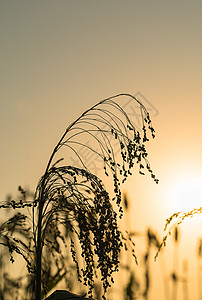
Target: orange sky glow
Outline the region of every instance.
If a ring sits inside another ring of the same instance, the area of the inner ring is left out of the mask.
[[[196,0],[162,1],[158,0],[150,1],[113,0],[109,1],[78,1],[52,0],[39,2],[20,0],[16,0],[0,2],[0,35],[1,39],[0,56],[1,64],[0,79],[1,85],[0,108],[0,136],[1,140],[0,173],[0,199],[4,200],[7,194],[16,195],[18,185],[34,189],[44,170],[52,149],[68,125],[84,111],[100,100],[119,93],[138,94],[143,103],[150,110],[154,127],[156,131],[156,138],[148,144],[149,160],[154,171],[160,181],[157,186],[148,175],[141,176],[134,171],[134,175],[124,184],[123,189],[127,193],[131,203],[130,222],[130,230],[144,232],[149,226],[162,237],[166,218],[177,211],[199,207],[202,202],[202,136],[201,132],[202,120],[202,2]],[[181,225],[180,262],[179,272],[183,272],[183,262],[188,261],[188,276],[190,299],[199,299],[197,282],[198,262],[196,254],[198,241],[202,234],[201,216],[186,221]],[[170,284],[169,275],[172,271],[172,262],[173,244],[171,236],[160,260],[167,265],[162,280],[160,261],[152,262],[153,278],[150,300],[162,300],[164,296],[164,282]],[[182,286],[179,286],[178,300],[183,300]],[[141,254],[141,240],[137,245],[137,252]],[[161,287],[158,291],[159,276],[161,276]]]

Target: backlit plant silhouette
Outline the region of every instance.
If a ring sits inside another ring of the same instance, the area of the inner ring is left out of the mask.
[[[26,262],[28,270],[34,277],[34,288],[35,292],[34,299],[40,300],[42,291],[46,290],[48,279],[44,253],[48,252],[51,262],[59,273],[61,269],[65,270],[65,247],[69,247],[77,270],[78,280],[88,287],[90,296],[92,296],[94,281],[99,269],[103,288],[103,299],[107,290],[113,280],[113,273],[119,270],[119,254],[126,241],[118,226],[118,218],[124,214],[121,205],[121,193],[120,186],[132,172],[132,168],[136,165],[140,174],[144,175],[146,169],[157,184],[158,182],[150,167],[147,157],[148,155],[144,144],[149,141],[148,130],[154,139],[154,133],[149,114],[144,106],[133,96],[129,94],[119,94],[101,101],[86,111],[67,128],[53,150],[44,173],[37,185],[33,201],[22,199],[18,201],[11,200],[0,205],[1,208],[19,209],[29,207],[32,212],[30,222],[29,243],[25,243],[22,239],[14,237],[10,232],[1,236],[2,244],[8,247],[12,259],[15,252],[23,256]],[[138,112],[142,122],[138,130],[127,112],[127,106],[131,108],[132,104]],[[18,223],[28,224],[29,220],[28,216],[18,213],[14,218],[9,220],[6,225]],[[90,166],[92,162],[105,172],[99,171],[99,175],[92,172]],[[113,182],[113,190],[111,193],[103,184]],[[80,249],[78,254],[75,244],[76,236],[79,241]],[[131,253],[135,256],[134,247]],[[79,257],[83,257],[83,264]]]
[[[202,207],[198,207],[200,208],[195,208],[188,211],[180,211],[173,214],[169,217],[166,220],[164,231],[168,231],[167,232],[163,238],[163,239],[155,256],[155,260],[157,258],[160,251],[162,247],[166,246],[166,244],[168,237],[172,234],[173,230],[175,233],[177,229],[176,229],[182,222],[188,218],[191,218],[195,216],[195,215],[202,214]]]

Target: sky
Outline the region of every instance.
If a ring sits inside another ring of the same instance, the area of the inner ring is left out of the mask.
[[[150,164],[160,180],[158,186],[147,176],[134,175],[123,187],[131,201],[131,227],[141,231],[150,226],[162,235],[166,217],[177,211],[200,206],[202,178],[201,166],[202,162],[201,150],[202,144],[202,87],[201,83],[202,71],[202,2],[195,0],[162,1],[158,0],[146,1],[112,0],[108,1],[76,0],[45,1],[0,0],[0,7],[0,137],[1,141],[0,172],[0,199],[4,200],[9,193],[15,195],[20,184],[33,190],[44,170],[52,149],[68,125],[84,111],[100,100],[119,93],[140,94],[146,107],[150,108],[153,122],[156,132],[156,137],[148,146]],[[182,230],[182,257],[187,258],[194,253],[201,230],[201,220],[186,222]],[[190,288],[194,289],[194,283],[190,283]]]

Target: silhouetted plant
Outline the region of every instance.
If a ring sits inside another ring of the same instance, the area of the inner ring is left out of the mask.
[[[8,299],[12,297],[18,298],[19,291],[22,287],[23,276],[19,276],[11,277],[8,270],[8,259],[10,256],[10,261],[14,263],[14,253],[16,252],[20,254],[24,257],[25,261],[27,261],[27,249],[25,249],[29,243],[31,238],[31,234],[29,233],[29,229],[26,224],[26,216],[25,216],[18,212],[11,217],[0,225],[0,245],[6,246],[9,250],[10,254],[7,252],[5,247],[1,252],[0,261],[0,268],[1,272],[0,277],[0,299]]]
[[[159,240],[156,234],[149,228],[148,229],[146,233],[147,239],[147,248],[146,252],[144,256],[145,272],[145,288],[143,292],[143,295],[145,299],[146,300],[148,299],[148,295],[150,287],[150,264],[149,259],[150,261],[151,248],[152,246],[157,248],[158,249],[160,245]]]
[[[142,298],[147,299],[149,298],[149,293],[151,286],[151,272],[150,268],[151,258],[151,254],[152,248],[158,249],[160,245],[159,239],[154,231],[150,227],[144,232],[130,231],[130,214],[126,214],[130,211],[130,200],[127,194],[123,192],[123,201],[124,215],[126,218],[126,227],[128,231],[130,238],[134,237],[138,238],[139,237],[144,237],[146,244],[146,250],[143,255],[144,280],[143,286],[137,278],[134,266],[131,261],[131,256],[127,257],[126,264],[120,264],[120,266],[126,270],[129,276],[127,282],[126,287],[124,287],[124,298],[125,300]]]
[[[127,94],[120,94],[101,101],[86,111],[67,128],[52,152],[45,171],[37,186],[33,200],[26,201],[25,197],[19,201],[11,200],[5,203],[1,203],[0,208],[7,208],[18,209],[30,207],[32,214],[30,219],[25,215],[19,213],[7,222],[7,226],[19,226],[29,232],[30,243],[26,244],[20,239],[13,238],[9,232],[3,235],[4,242],[2,244],[8,247],[12,261],[14,252],[22,255],[26,262],[28,270],[35,278],[35,299],[41,299],[41,285],[46,292],[49,271],[43,254],[47,251],[54,262],[56,273],[62,270],[66,272],[64,255],[65,247],[69,246],[73,260],[76,266],[78,279],[89,288],[89,295],[92,296],[92,291],[97,270],[100,272],[103,289],[103,298],[113,279],[112,274],[118,270],[120,249],[127,243],[118,227],[118,218],[124,214],[121,205],[121,193],[120,186],[132,173],[132,169],[136,163],[139,169],[139,173],[144,175],[146,169],[157,184],[158,182],[150,167],[148,160],[145,144],[148,140],[147,131],[151,131],[151,136],[155,137],[149,114],[144,107],[134,96]],[[113,183],[113,196],[105,187],[103,181],[97,175],[93,174],[85,159],[85,154],[79,150],[81,148],[94,156],[93,160],[100,164],[105,174]],[[142,125],[139,131],[127,114],[125,107],[121,103],[122,97],[137,105],[140,112]],[[81,246],[80,253],[84,261],[83,266],[81,266],[75,243],[76,236]],[[70,165],[61,159],[61,155],[69,159],[74,156],[74,165]],[[32,230],[27,229],[25,222],[31,220]]]
[[[125,288],[124,289],[124,300],[130,300],[137,299],[138,297],[138,293],[140,296],[140,284],[138,280],[135,275],[135,273],[134,271],[130,271],[130,274],[129,279],[127,283]]]
[[[173,286],[172,297],[173,300],[177,299],[178,286],[179,276],[179,229],[180,228],[176,227],[174,229],[174,234],[173,238],[174,244],[174,260],[173,271],[171,275],[172,282]]]
[[[152,229],[148,228],[145,232],[130,232],[131,237],[132,236],[141,237],[145,237],[146,247],[146,251],[144,251],[143,256],[143,280],[138,279],[136,275],[137,274],[132,263],[132,262],[125,264],[127,265],[120,264],[121,268],[126,270],[128,274],[129,275],[127,281],[126,285],[124,288],[124,299],[126,300],[144,298],[145,300],[149,299],[149,292],[151,288],[151,282],[152,274],[150,266],[151,264],[151,254],[152,248],[157,249],[159,248],[160,243],[156,233],[154,233]]]
[[[158,256],[160,251],[161,251],[162,247],[165,247],[167,242],[168,237],[174,232],[174,236],[175,248],[177,248],[177,244],[179,239],[179,231],[178,227],[185,219],[190,218],[191,218],[196,215],[202,213],[202,207],[198,207],[200,208],[189,210],[191,211],[183,212],[179,212],[175,213],[168,218],[166,220],[164,231],[168,230],[167,231],[166,235],[164,236],[162,241],[155,256],[156,260]],[[180,278],[177,272],[178,271],[173,271],[172,275],[171,273],[171,278],[173,282],[173,299],[177,299],[177,283],[181,280],[184,284],[184,294],[188,299],[188,293],[187,280],[186,276]],[[200,251],[201,249],[199,244],[199,246],[198,254],[200,257]]]
[[[174,229],[182,223],[185,219],[190,218],[191,218],[197,214],[201,214],[202,212],[202,207],[198,207],[200,208],[189,210],[191,211],[185,212],[179,212],[175,213],[168,218],[166,219],[166,223],[164,229],[164,231],[168,230],[167,231],[166,235],[163,238],[163,240],[159,247],[159,248],[155,256],[155,260],[156,259],[162,247],[165,246],[168,238],[171,234]]]

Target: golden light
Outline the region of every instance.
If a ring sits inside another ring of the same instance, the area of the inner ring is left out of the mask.
[[[186,211],[190,210],[194,208],[198,208],[202,206],[202,174],[192,174],[186,173],[188,174],[183,174],[178,177],[175,178],[175,181],[171,182],[169,186],[167,197],[167,201],[171,202],[170,203],[171,208],[175,210],[175,212],[182,211]]]

